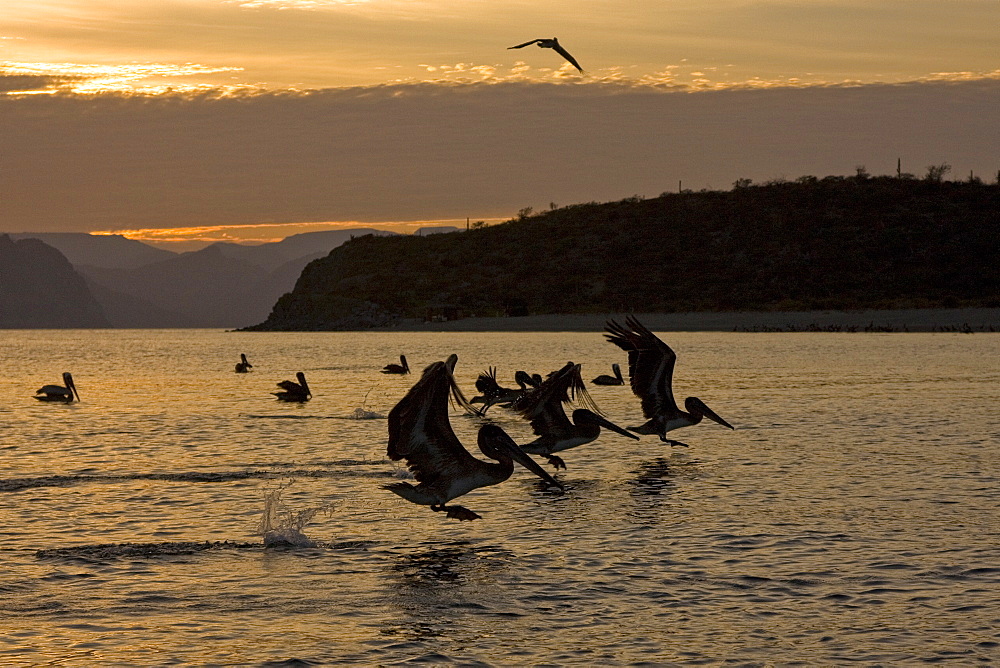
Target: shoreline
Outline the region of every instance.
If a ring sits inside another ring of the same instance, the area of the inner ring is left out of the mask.
[[[695,332],[700,331],[772,332],[967,332],[1000,332],[1000,308],[957,308],[953,309],[916,309],[837,311],[739,312],[651,313],[633,314],[648,327],[655,331]],[[607,319],[623,320],[628,314],[620,313],[600,314],[565,314],[483,318],[473,317],[441,322],[425,322],[415,319],[407,319],[394,326],[373,328],[365,331],[380,331],[449,332],[454,331],[565,332],[602,332]]]

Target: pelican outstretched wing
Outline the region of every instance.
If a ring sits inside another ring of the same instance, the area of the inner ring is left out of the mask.
[[[507,48],[510,49],[518,49],[534,44],[544,41],[543,39],[536,39],[517,45]]]
[[[552,48],[583,74],[583,70],[582,68],[571,54],[565,50],[562,46],[557,43]]]
[[[580,365],[569,362],[564,367],[553,373],[537,388],[518,399],[511,408],[529,421],[536,435],[541,436],[562,432],[572,425],[563,408],[564,404],[574,401],[599,414],[599,410],[587,391],[581,376]]]
[[[448,415],[449,397],[461,405],[467,402],[455,382],[447,362],[435,362],[426,368],[421,378],[389,413],[387,455],[394,461],[405,459],[416,480],[427,488],[439,484],[445,489],[454,480],[485,464],[471,455],[460,442],[452,429]]]
[[[612,319],[606,323],[606,339],[628,352],[630,383],[633,393],[640,398],[644,416],[649,419],[678,409],[672,393],[672,377],[676,359],[676,355],[672,349],[632,316],[627,316],[625,327]]]

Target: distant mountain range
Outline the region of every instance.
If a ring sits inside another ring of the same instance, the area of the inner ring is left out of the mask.
[[[110,326],[100,305],[88,288],[84,279],[58,250],[36,239],[21,239],[16,241],[7,235],[0,235],[0,328],[97,328]]]
[[[174,253],[116,235],[92,235],[84,233],[25,233],[9,235],[0,250],[0,327],[104,327],[139,328],[204,327],[236,328],[264,320],[279,297],[292,289],[304,266],[355,236],[395,234],[382,230],[360,228],[293,235],[279,242],[250,246],[220,242],[194,252]]]

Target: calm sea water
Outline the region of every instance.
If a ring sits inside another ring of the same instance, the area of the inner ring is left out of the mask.
[[[977,664],[1000,658],[1000,334],[662,334],[679,354],[674,392],[698,395],[738,429],[702,424],[676,434],[692,447],[670,449],[651,436],[633,442],[612,434],[566,453],[565,493],[550,492],[522,468],[503,485],[473,492],[459,501],[485,518],[460,524],[380,489],[399,469],[385,459],[386,420],[353,418],[357,409],[384,416],[418,376],[386,377],[378,369],[405,353],[415,371],[457,352],[457,378],[471,397],[476,373],[493,364],[508,386],[516,369],[545,373],[573,359],[589,379],[624,357],[598,334],[420,333],[227,333],[212,331],[3,331],[0,360],[0,665],[291,665],[341,663],[694,665]],[[267,499],[274,525],[290,525],[319,509],[303,530],[315,547],[265,548],[259,530]],[[640,424],[639,404],[627,387],[593,387],[590,394],[614,422]],[[72,370],[83,401],[72,405],[43,404],[30,395]],[[305,406],[280,404],[268,392],[301,369],[316,397]],[[528,425],[496,407],[489,415],[521,442],[531,436]],[[473,448],[479,420],[453,412],[455,432]],[[241,351],[256,367],[246,376],[232,372]]]

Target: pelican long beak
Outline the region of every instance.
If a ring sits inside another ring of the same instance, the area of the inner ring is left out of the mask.
[[[696,398],[692,398],[692,403],[702,415],[721,425],[734,430],[734,427],[711,409],[702,401]]]
[[[67,375],[66,379],[67,387],[76,398],[77,402],[81,401],[80,396],[71,375]]]
[[[508,453],[512,459],[551,485],[564,489],[563,485],[552,477],[511,439],[502,429],[495,427],[495,436],[492,440],[492,444]],[[484,425],[484,428],[492,426],[490,425]]]
[[[606,419],[595,414],[595,421],[602,427],[632,439],[639,440],[639,437],[621,427],[618,426]]]

